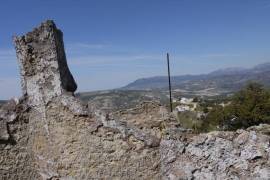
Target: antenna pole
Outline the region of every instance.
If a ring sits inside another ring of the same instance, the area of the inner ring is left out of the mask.
[[[167,59],[168,73],[169,86],[170,100],[170,111],[173,112],[172,101],[172,96],[171,83],[170,68],[169,53],[167,53]]]

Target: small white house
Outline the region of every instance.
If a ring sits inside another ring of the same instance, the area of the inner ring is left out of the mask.
[[[191,110],[189,106],[185,105],[180,105],[176,107],[176,110],[179,112],[190,111]]]
[[[188,98],[182,97],[180,101],[180,103],[185,104],[191,104],[193,100],[192,98]]]

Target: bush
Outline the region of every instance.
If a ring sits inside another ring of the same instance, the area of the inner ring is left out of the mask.
[[[237,93],[233,96],[230,104],[224,107],[220,106],[215,106],[208,114],[202,125],[202,131],[221,130],[235,130],[241,128],[245,128],[262,123],[270,123],[270,94],[268,90],[264,89],[262,85],[255,83],[250,83],[242,90]]]
[[[193,100],[193,102],[199,102],[199,98],[198,97],[194,97]]]

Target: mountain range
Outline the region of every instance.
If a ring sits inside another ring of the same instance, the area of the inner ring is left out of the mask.
[[[244,86],[249,82],[256,82],[262,84],[267,87],[270,87],[270,63],[263,63],[265,64],[260,64],[251,68],[232,68],[220,69],[212,72],[208,74],[192,75],[171,76],[172,86],[173,91],[179,91],[184,93],[191,94],[211,96],[223,94],[230,93],[234,92],[240,89]],[[120,89],[127,90],[168,90],[168,77],[164,76],[157,76],[154,77],[139,79]]]

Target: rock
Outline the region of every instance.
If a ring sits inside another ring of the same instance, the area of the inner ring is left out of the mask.
[[[266,179],[270,178],[269,173],[270,173],[269,169],[270,165],[269,157],[270,147],[269,143],[270,137],[265,135],[259,134],[254,131],[248,131],[243,130],[235,132],[213,132],[206,134],[202,134],[192,137],[186,141],[186,143],[179,148],[172,148],[172,143],[178,143],[175,141],[169,142],[166,140],[162,140],[160,149],[163,159],[173,159],[173,161],[162,161],[161,170],[165,170],[162,174],[164,179],[177,179],[181,173],[181,179],[257,179]],[[230,137],[235,136],[235,139]]]
[[[255,169],[254,173],[253,174],[254,179],[260,179],[265,180],[270,178],[270,169],[269,167],[263,168],[259,166],[258,165]]]
[[[7,124],[12,123],[17,119],[16,107],[18,103],[18,100],[16,99],[12,99],[6,103],[1,107],[0,112],[0,140],[8,142],[7,141],[11,138],[9,132],[10,134],[9,125]]]
[[[7,141],[9,138],[10,137],[8,132],[7,125],[6,121],[0,120],[0,130],[1,128],[0,135],[0,142],[2,140]]]
[[[261,125],[249,127],[247,130],[252,131],[254,131],[259,132],[263,134],[270,135],[270,125],[268,124],[259,124]]]
[[[63,35],[61,31],[57,29],[53,21],[49,20],[40,25],[39,27],[28,33],[24,36],[18,37],[14,37],[14,42],[16,49],[17,57],[19,62],[21,75],[22,89],[24,95],[28,95],[29,99],[29,104],[34,106],[36,105],[45,104],[49,102],[54,98],[66,92],[70,92],[73,93],[78,88],[71,74],[67,65],[63,42]]]
[[[27,112],[18,112],[19,119],[14,124],[10,124],[10,129],[12,129],[10,136],[14,137],[14,142],[11,146],[7,144],[0,144],[1,148],[0,155],[4,157],[3,164],[9,164],[0,169],[0,173],[4,179],[37,179],[98,179],[102,178],[107,179],[113,178],[128,179],[150,179],[148,178],[160,179],[160,174],[158,169],[159,159],[158,147],[160,140],[159,138],[143,131],[134,126],[125,124],[120,120],[109,119],[101,113],[89,113],[79,100],[74,97],[73,93],[76,89],[76,84],[67,66],[64,49],[61,31],[56,28],[55,24],[51,21],[46,21],[32,31],[23,36],[14,38],[18,60],[20,65],[24,101],[19,103],[19,106],[27,105],[29,108]],[[16,163],[15,163],[24,152],[27,156]],[[3,137],[7,135],[3,132]],[[14,174],[17,178],[13,177]]]

